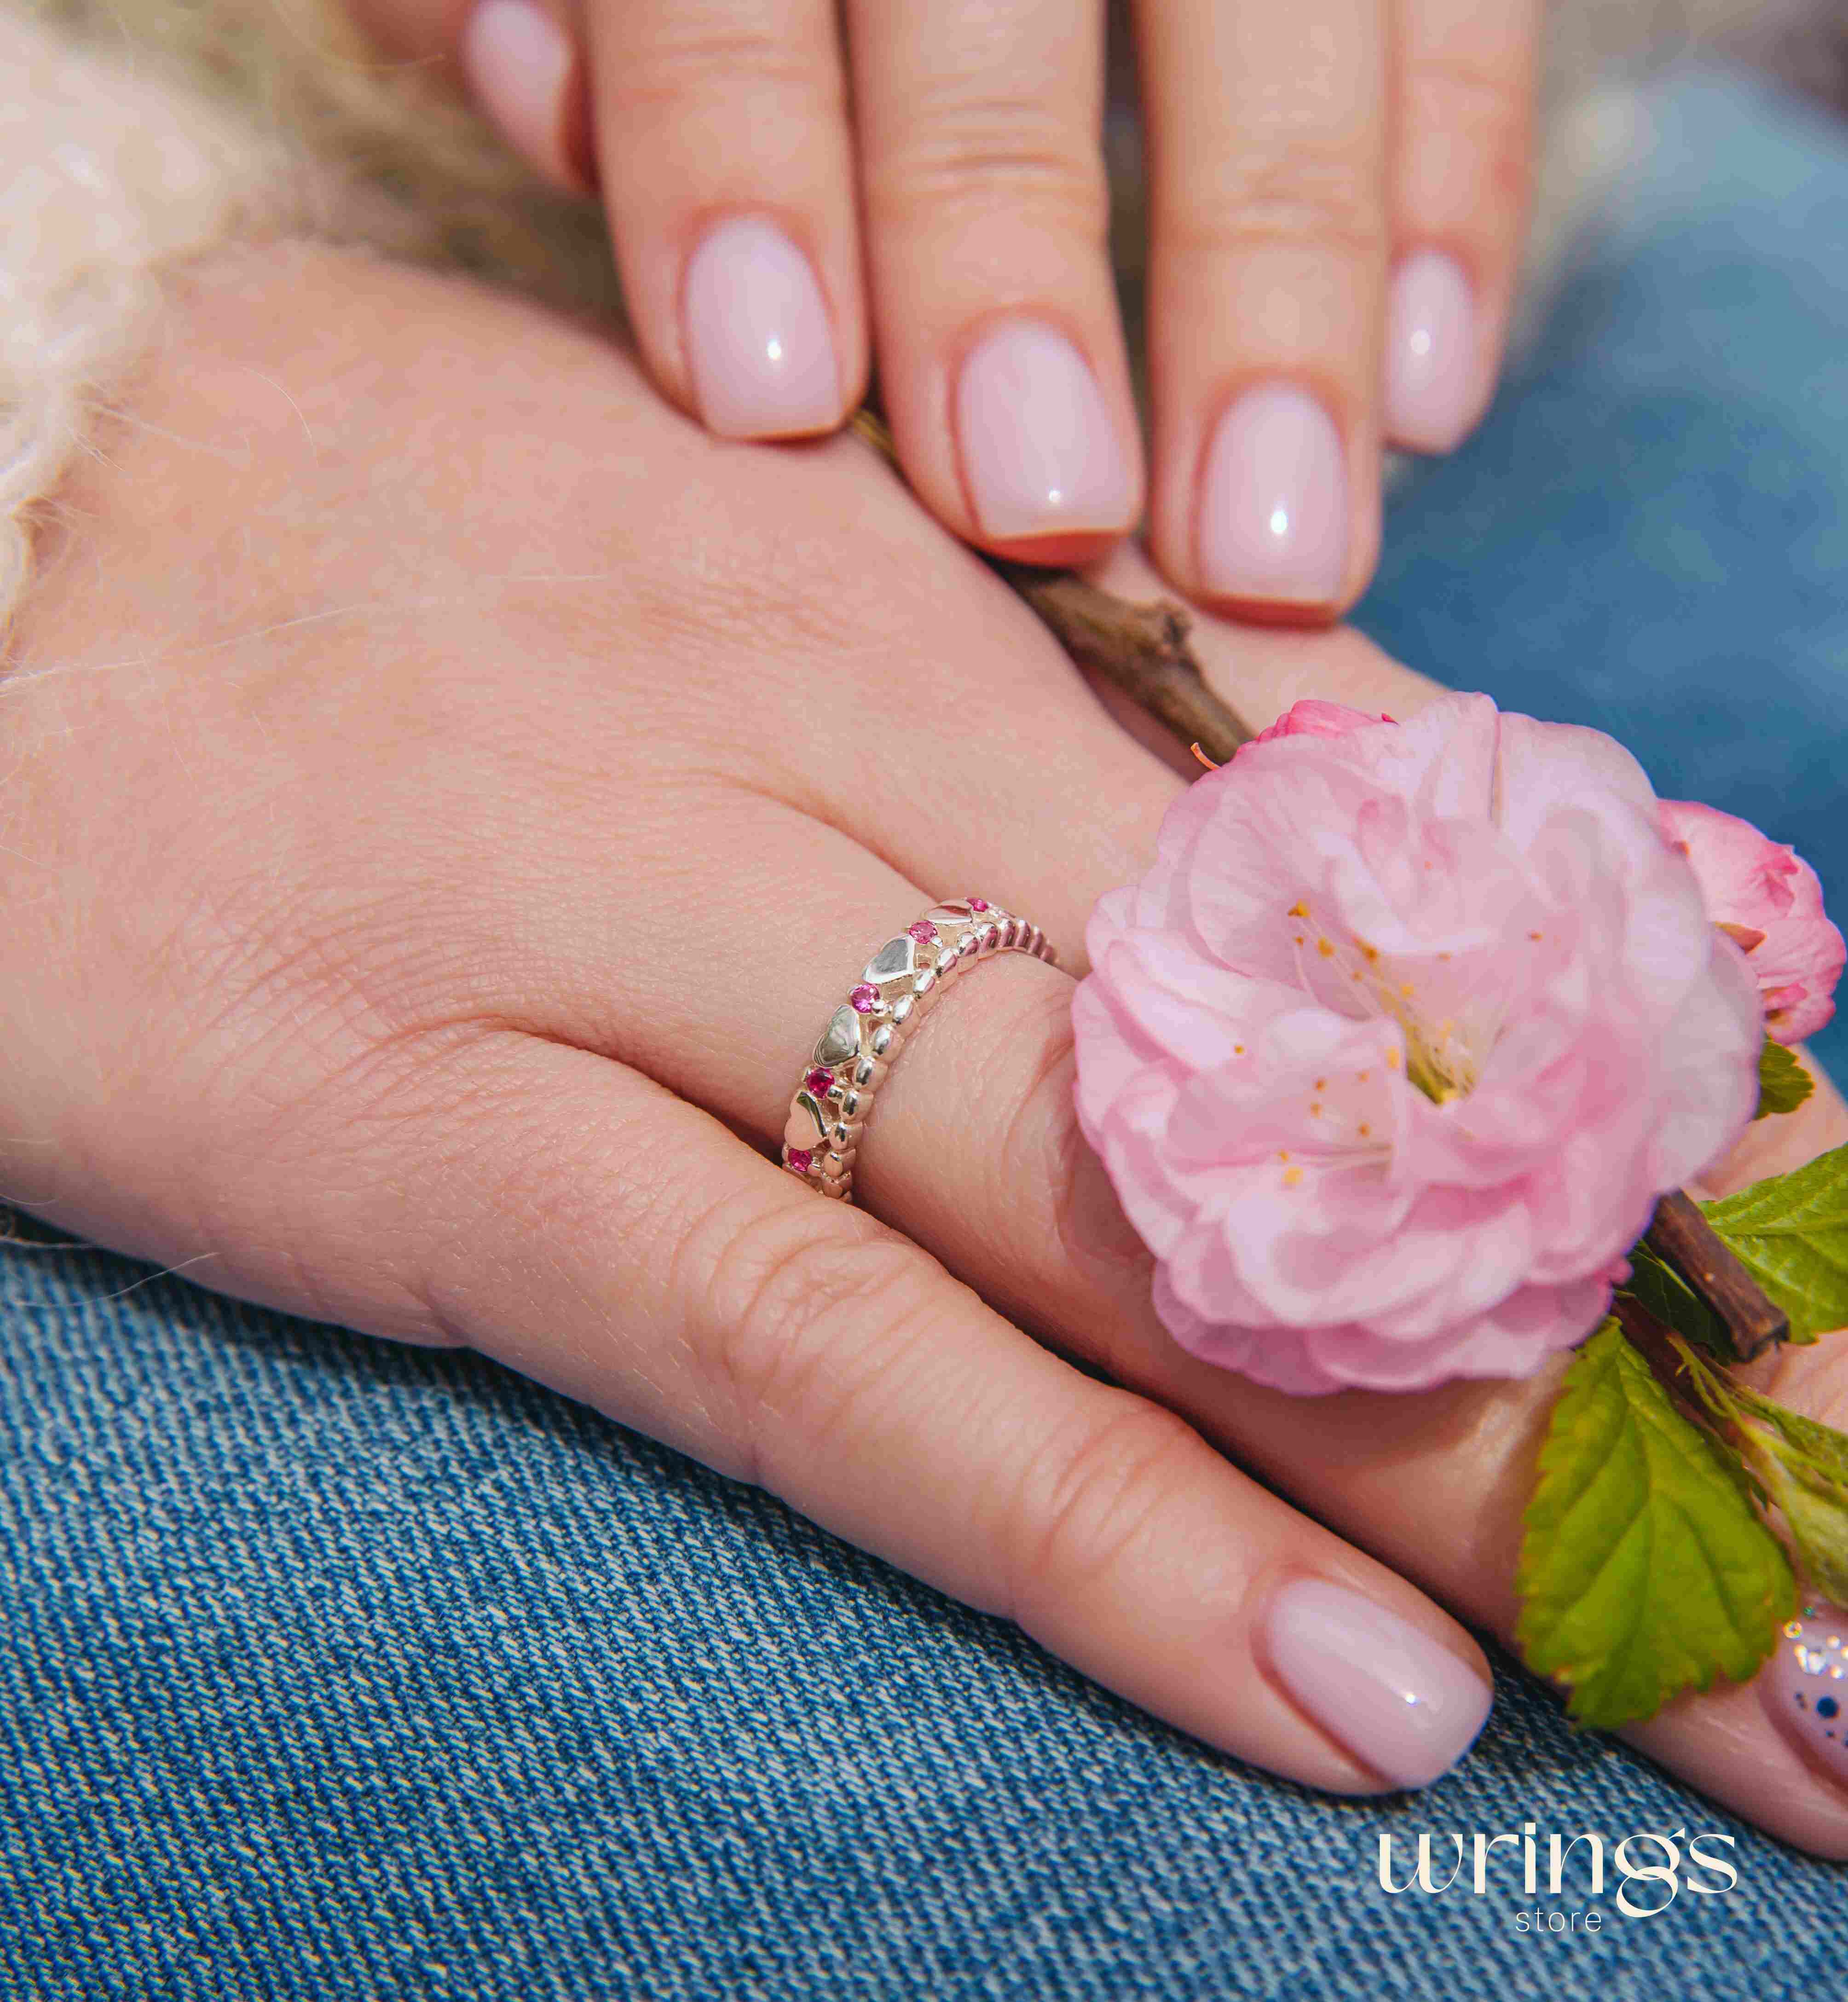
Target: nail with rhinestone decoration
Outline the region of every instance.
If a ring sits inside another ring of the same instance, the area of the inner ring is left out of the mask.
[[[1775,1722],[1811,1759],[1839,1781],[1848,1783],[1848,1612],[1809,1594],[1799,1607],[1799,1617],[1784,1623],[1776,1651],[1760,1678],[1761,1693]]]

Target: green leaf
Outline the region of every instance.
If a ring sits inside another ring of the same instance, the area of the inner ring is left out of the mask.
[[[1848,1435],[1779,1404],[1703,1362],[1682,1341],[1674,1342],[1693,1393],[1731,1432],[1721,1442],[1737,1455],[1763,1505],[1778,1507],[1811,1582],[1833,1598],[1848,1593]]]
[[[1630,1250],[1631,1278],[1620,1291],[1636,1299],[1659,1323],[1676,1331],[1721,1360],[1730,1360],[1734,1352],[1729,1333],[1717,1316],[1695,1294],[1675,1268],[1655,1254],[1646,1241],[1640,1241]]]
[[[1848,1324],[1848,1147],[1844,1146],[1789,1174],[1770,1178],[1703,1208],[1710,1223],[1791,1321],[1791,1340],[1804,1343]]]
[[[1768,1656],[1794,1603],[1794,1580],[1785,1550],[1753,1509],[1743,1475],[1707,1434],[1682,1413],[1611,1319],[1580,1348],[1567,1372],[1540,1455],[1539,1481],[1527,1508],[1516,1582],[1522,1599],[1516,1636],[1527,1665],[1567,1688],[1569,1714],[1579,1723],[1606,1729],[1649,1716],[1682,1689],[1709,1687],[1716,1675],[1747,1680]]]
[[[1809,1098],[1814,1089],[1811,1079],[1789,1049],[1767,1037],[1761,1048],[1759,1068],[1759,1094],[1755,1118],[1793,1112]]]
[[[1737,1404],[1763,1424],[1742,1424],[1738,1428],[1749,1463],[1783,1514],[1809,1578],[1826,1596],[1838,1601],[1848,1598],[1848,1435],[1737,1385],[1728,1386]]]

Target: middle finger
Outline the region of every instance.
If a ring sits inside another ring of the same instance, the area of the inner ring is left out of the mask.
[[[1150,366],[1154,399],[1153,545],[1163,569],[1192,595],[1251,617],[1292,623],[1324,622],[1353,599],[1372,569],[1378,542],[1379,333],[1386,244],[1386,20],[1381,0],[1209,0],[1187,6],[1142,0],[1138,11],[1151,168]]]

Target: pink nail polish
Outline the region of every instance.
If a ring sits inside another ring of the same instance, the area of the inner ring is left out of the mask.
[[[1003,326],[987,335],[964,362],[957,386],[957,421],[962,460],[978,521],[984,533],[998,539],[1073,532],[1128,528],[1134,500],[1129,472],[1100,389],[1084,361],[1070,340],[1045,326],[1023,320]]]
[[[1211,594],[1250,601],[1321,605],[1337,601],[1346,575],[1348,542],[1348,498],[1344,455],[1334,423],[1318,402],[1295,385],[1278,383],[1247,391],[1222,417],[1208,455],[1199,502],[1198,554],[1204,587]]]
[[[1784,1624],[1776,1652],[1760,1676],[1761,1697],[1777,1727],[1837,1780],[1848,1783],[1848,1612],[1812,1596],[1805,1596],[1797,1617]]]
[[[1385,422],[1393,441],[1407,449],[1429,452],[1448,452],[1462,440],[1473,414],[1477,389],[1477,315],[1470,281],[1456,261],[1442,253],[1428,250],[1413,254],[1400,265],[1391,281],[1388,312]]]
[[[762,438],[817,433],[832,428],[842,417],[839,376],[826,305],[808,260],[781,230],[762,218],[740,217],[722,221],[705,236],[689,261],[683,294],[685,337],[696,398],[704,423],[721,437]]]
[[[460,45],[460,60],[471,90],[485,113],[510,143],[530,164],[563,187],[581,188],[583,177],[566,155],[564,93],[573,69],[574,50],[563,33],[532,0],[480,0],[469,16]]]
[[[1271,1667],[1290,1695],[1312,1718],[1358,1759],[1398,1786],[1417,1788],[1436,1778],[1458,1760],[1477,1735],[1492,1706],[1492,1690],[1480,1676],[1435,1640],[1358,1592],[1319,1580],[1303,1578],[1284,1587],[1272,1599],[1267,1615],[1263,1640]]]

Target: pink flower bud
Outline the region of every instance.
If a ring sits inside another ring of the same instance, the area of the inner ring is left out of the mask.
[[[1847,953],[1842,933],[1825,914],[1821,884],[1814,870],[1787,846],[1773,842],[1747,821],[1700,804],[1662,800],[1660,807],[1663,832],[1692,865],[1711,920],[1740,947],[1761,993],[1766,1034],[1782,1044],[1794,1045],[1822,1030],[1834,1015],[1833,992]]]

